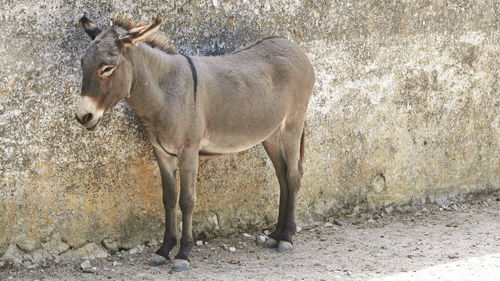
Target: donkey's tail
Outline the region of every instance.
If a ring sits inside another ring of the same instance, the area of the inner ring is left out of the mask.
[[[299,165],[299,169],[301,176],[303,173],[303,166],[302,164],[304,159],[305,151],[305,131],[306,123],[304,123],[304,126],[303,131],[301,136],[300,147],[300,152]]]

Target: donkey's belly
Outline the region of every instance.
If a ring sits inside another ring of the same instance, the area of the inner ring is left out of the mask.
[[[202,139],[200,146],[200,152],[207,154],[228,154],[240,152],[250,148],[260,143],[265,140],[268,136],[260,138],[234,143],[225,141],[219,143],[212,141],[208,139]]]
[[[276,131],[276,127],[272,127],[257,133],[255,132],[252,134],[233,134],[211,135],[209,134],[201,140],[200,145],[200,152],[208,154],[228,154],[240,152],[248,149],[262,142],[268,138],[272,133]]]

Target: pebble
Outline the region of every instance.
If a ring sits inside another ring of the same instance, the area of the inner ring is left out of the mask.
[[[96,244],[97,243],[90,243],[80,248],[73,250],[69,250],[60,256],[63,261],[76,261],[80,259],[86,259],[105,258],[109,256],[108,252],[101,246]]]
[[[229,247],[229,251],[231,252],[235,252],[236,250],[236,248],[234,247]]]
[[[332,223],[328,222],[327,222],[322,226],[327,227],[331,227],[334,225]]]
[[[258,235],[257,238],[257,242],[259,243],[263,243],[269,238],[265,235],[261,234],[262,235]]]
[[[117,241],[110,239],[104,239],[102,242],[102,246],[103,244],[105,248],[113,252],[115,252],[119,250],[118,244]]]
[[[90,261],[88,260],[86,260],[80,264],[80,268],[83,270],[85,270],[91,267]]]
[[[196,245],[199,246],[203,246],[204,244],[202,240],[198,240],[197,242],[196,240]]]
[[[30,252],[34,251],[37,247],[37,243],[34,239],[27,237],[25,236],[27,235],[22,235],[17,239],[16,243],[18,247],[22,250],[26,252]]]
[[[144,251],[144,247],[143,245],[139,245],[133,248],[128,251],[129,254],[134,254],[139,253]]]
[[[296,227],[296,232],[298,233],[302,231],[302,228],[299,226]]]
[[[253,239],[252,235],[251,235],[247,233],[243,233],[243,236],[247,238]]]

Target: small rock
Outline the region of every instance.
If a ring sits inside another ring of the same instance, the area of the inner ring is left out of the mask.
[[[103,240],[102,243],[105,248],[114,253],[115,251],[116,253],[119,249],[117,241],[109,238],[107,238]]]
[[[66,243],[60,240],[62,239],[59,238],[53,238],[53,239],[47,242],[42,244],[42,247],[46,250],[51,254],[54,255],[58,255],[69,250],[70,246]]]
[[[139,253],[144,251],[144,247],[143,245],[139,245],[133,248],[128,251],[130,255],[131,254],[134,254]]]
[[[17,246],[22,250],[29,253],[30,252],[34,251],[37,247],[37,242],[33,239],[23,234],[18,237],[17,236],[16,242]]]
[[[233,260],[229,260],[228,263],[233,264],[240,264],[240,260],[236,260],[232,259]]]
[[[111,264],[115,267],[119,265],[120,264],[116,261],[115,261]]]
[[[243,236],[247,238],[253,239],[252,235],[251,235],[247,233],[243,233]]]
[[[235,252],[236,250],[236,248],[234,247],[229,247],[229,251],[231,252]]]
[[[100,246],[95,243],[90,243],[88,244],[75,250],[66,252],[61,256],[62,260],[69,261],[75,261],[81,258],[82,259],[87,259],[104,258],[108,257],[108,253],[104,248]]]
[[[83,270],[84,273],[90,273],[94,274],[97,273],[97,267],[93,267]]]
[[[302,231],[302,228],[299,226],[296,227],[296,232],[298,233]]]
[[[80,264],[80,268],[83,270],[85,270],[91,267],[91,264],[89,260],[86,260]]]
[[[196,240],[196,245],[199,246],[203,246],[204,244],[202,240],[198,240],[197,242]]]
[[[17,244],[10,244],[4,254],[0,259],[0,261],[4,263],[4,265],[9,264],[11,264],[17,266],[22,264],[22,260],[23,252],[15,245]]]
[[[261,234],[262,235],[258,235],[257,238],[257,242],[259,243],[263,243],[269,238],[265,235]]]
[[[328,222],[326,222],[326,224],[325,222],[323,226],[326,227],[331,227],[334,225],[332,223]]]

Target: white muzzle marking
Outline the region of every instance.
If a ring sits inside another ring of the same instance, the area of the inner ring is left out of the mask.
[[[82,96],[78,105],[76,113],[77,117],[81,120],[83,120],[86,115],[90,113],[91,115],[92,113],[92,118],[87,122],[83,124],[82,125],[86,128],[92,128],[98,123],[104,112],[104,110],[97,107],[97,104],[95,100],[88,96]]]

